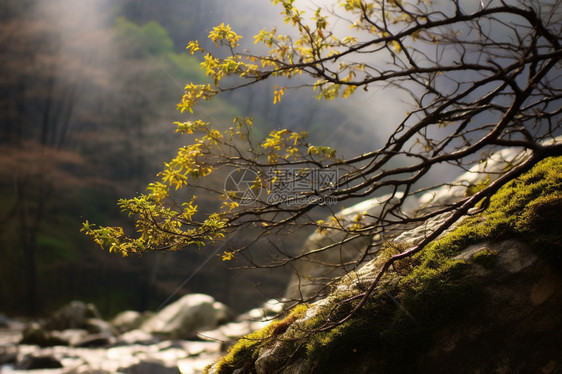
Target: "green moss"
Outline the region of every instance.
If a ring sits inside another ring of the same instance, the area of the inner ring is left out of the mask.
[[[497,251],[492,251],[488,249],[483,249],[475,254],[472,258],[472,261],[477,264],[484,266],[486,268],[490,269],[494,267],[496,263],[497,257]]]
[[[562,222],[562,190],[547,196],[541,196],[529,203],[516,225],[518,231],[524,235],[529,243],[535,250],[538,254],[543,256],[550,260],[555,261],[559,264],[562,263],[562,235],[560,222]]]

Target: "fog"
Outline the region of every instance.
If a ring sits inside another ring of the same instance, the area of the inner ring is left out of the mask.
[[[283,293],[289,269],[264,273],[229,272],[211,247],[202,252],[190,247],[181,253],[159,254],[125,260],[101,251],[79,232],[84,220],[134,230],[133,223],[118,210],[116,200],[143,192],[147,184],[157,179],[163,163],[174,157],[178,148],[192,140],[175,134],[173,122],[199,118],[211,122],[217,129],[227,129],[235,116],[253,116],[257,135],[263,139],[271,129],[288,128],[295,131],[309,130],[311,143],[338,149],[340,157],[351,157],[378,148],[412,108],[411,99],[403,90],[380,83],[356,91],[350,98],[319,102],[311,86],[286,93],[280,104],[272,105],[275,82],[265,81],[198,105],[193,116],[175,110],[186,84],[209,82],[199,65],[201,56],[190,56],[184,48],[191,39],[215,51],[213,43],[205,40],[212,27],[223,22],[244,37],[240,47],[267,53],[251,37],[265,27],[296,36],[291,26],[283,24],[282,8],[267,1],[178,0],[7,0],[1,5],[0,46],[1,91],[0,98],[0,221],[5,224],[0,231],[0,284],[6,310],[16,313],[37,313],[51,310],[72,297],[95,302],[108,315],[125,308],[156,309],[177,293],[205,292],[241,311]],[[318,6],[331,10],[330,31],[341,39],[355,32],[333,0],[299,0],[295,2],[311,17]],[[426,178],[426,184],[449,179],[460,170],[440,166]],[[459,3],[464,12],[472,12],[490,3],[464,0]],[[313,78],[303,77],[281,83],[293,86],[315,83]],[[217,203],[215,197],[202,195],[202,207],[210,209]],[[382,64],[377,54],[360,55],[365,63]],[[306,237],[305,233],[284,244],[295,250]],[[478,38],[474,30],[456,30],[464,37]],[[453,50],[443,52],[442,61],[453,61],[455,54]],[[419,46],[423,53],[434,54],[436,46]],[[531,2],[533,6],[547,8],[552,2]],[[461,74],[458,81],[470,82],[474,77]],[[503,27],[493,24],[492,32],[501,35]],[[559,22],[560,14],[551,14],[551,22]],[[420,94],[419,87],[404,87]],[[493,121],[484,115],[474,120]],[[436,130],[445,135],[448,129]],[[468,53],[467,58],[480,58]]]
[[[342,155],[354,155],[371,149],[377,138],[372,126],[368,101],[337,100],[333,103],[319,103],[311,89],[288,94],[280,104],[273,106],[273,83],[268,82],[202,104],[192,116],[181,114],[175,108],[183,92],[183,86],[191,81],[200,83],[206,80],[195,57],[187,55],[185,46],[189,40],[204,40],[214,25],[225,22],[244,37],[243,47],[255,47],[252,35],[264,28],[283,23],[279,10],[267,2],[237,1],[235,6],[225,7],[223,1],[155,1],[49,0],[23,1],[10,0],[2,5],[4,23],[0,28],[2,83],[1,103],[5,109],[0,116],[0,188],[4,197],[0,200],[0,216],[6,228],[0,234],[0,264],[10,264],[12,269],[0,265],[0,283],[7,286],[1,292],[5,313],[44,313],[71,299],[80,299],[95,302],[104,314],[112,314],[125,308],[146,309],[159,307],[173,297],[190,292],[207,292],[241,311],[265,299],[282,295],[286,280],[286,271],[263,273],[230,273],[211,250],[203,252],[187,248],[183,253],[146,255],[142,258],[125,259],[103,252],[79,232],[84,220],[132,229],[132,222],[117,209],[116,200],[143,192],[147,183],[154,181],[164,162],[174,157],[177,148],[190,141],[174,134],[174,121],[198,118],[210,121],[219,129],[227,129],[236,115],[254,116],[257,130],[263,136],[272,128],[287,127],[296,131],[309,130],[314,143],[341,149]],[[291,246],[297,246],[305,237],[294,237]],[[203,204],[214,204],[202,196]]]

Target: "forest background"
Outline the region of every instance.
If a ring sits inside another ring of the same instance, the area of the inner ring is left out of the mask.
[[[155,310],[187,293],[207,293],[239,311],[248,309],[267,299],[281,297],[292,268],[244,271],[244,263],[223,263],[213,248],[189,248],[180,252],[151,253],[125,259],[102,251],[80,233],[81,223],[86,219],[104,225],[124,226],[132,230],[132,222],[119,212],[116,202],[120,197],[132,197],[154,179],[164,162],[174,157],[178,147],[189,142],[188,137],[174,133],[173,121],[186,121],[191,115],[178,113],[176,106],[187,82],[206,83],[208,79],[200,68],[200,61],[185,51],[188,40],[205,40],[212,27],[224,22],[243,36],[242,45],[253,46],[252,36],[264,28],[283,24],[279,10],[266,1],[238,0],[231,2],[220,0],[88,0],[77,2],[69,0],[5,0],[0,5],[0,312],[10,314],[44,314],[73,299],[93,302],[106,319],[124,309]],[[373,113],[371,104],[377,100],[395,100],[376,91],[361,93],[351,101],[318,102],[312,91],[297,91],[274,106],[272,82],[264,82],[214,100],[199,107],[195,118],[211,121],[219,128],[229,128],[235,116],[253,116],[257,136],[263,136],[273,129],[280,128],[309,132],[311,143],[336,148],[341,155],[353,156],[376,147],[384,132],[382,125],[395,108],[387,104],[387,112]],[[295,252],[307,237],[299,236],[282,237],[276,245]],[[258,241],[251,252],[258,256],[268,256],[270,242]],[[198,192],[201,211],[211,211],[216,203]],[[215,179],[216,186],[224,184],[224,174]]]

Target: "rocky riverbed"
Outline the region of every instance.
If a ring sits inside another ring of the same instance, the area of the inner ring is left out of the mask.
[[[141,313],[134,311],[124,311],[109,321],[102,320],[94,305],[78,301],[69,303],[44,320],[23,322],[0,315],[0,373],[67,374],[104,374],[115,373],[138,374],[193,374],[202,373],[204,368],[219,358],[236,338],[261,328],[281,311],[282,305],[274,301],[267,302],[261,307],[237,316],[226,306],[203,294],[191,294],[184,297],[155,313]]]

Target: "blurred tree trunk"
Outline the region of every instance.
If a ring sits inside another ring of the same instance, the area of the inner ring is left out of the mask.
[[[13,183],[12,207],[3,220],[13,220],[15,232],[23,266],[21,279],[25,285],[26,311],[33,315],[41,310],[41,302],[38,296],[38,281],[37,264],[38,238],[47,215],[47,210],[56,189],[64,180],[53,169],[58,167],[58,160],[71,163],[67,154],[57,154],[56,150],[62,150],[68,135],[72,114],[77,102],[78,94],[77,83],[68,77],[69,73],[64,67],[73,57],[62,55],[61,41],[54,35],[53,27],[44,20],[33,19],[30,15],[34,12],[29,8],[25,13],[13,11],[14,17],[6,21],[0,31],[2,89],[0,93],[0,105],[3,109],[0,115],[0,144],[7,147],[4,164],[0,171],[4,178]],[[19,8],[14,2],[11,7]]]
[[[49,188],[45,185],[40,186],[40,189],[44,189],[43,198],[34,200],[26,198],[26,184],[19,181],[16,184],[17,201],[16,199],[16,212],[19,223],[17,227],[19,237],[24,261],[25,270],[23,275],[25,283],[26,293],[26,309],[31,315],[35,315],[40,309],[40,301],[37,296],[37,267],[36,263],[37,243],[37,239],[44,216],[46,202],[50,193]],[[35,203],[35,209],[30,205]]]

